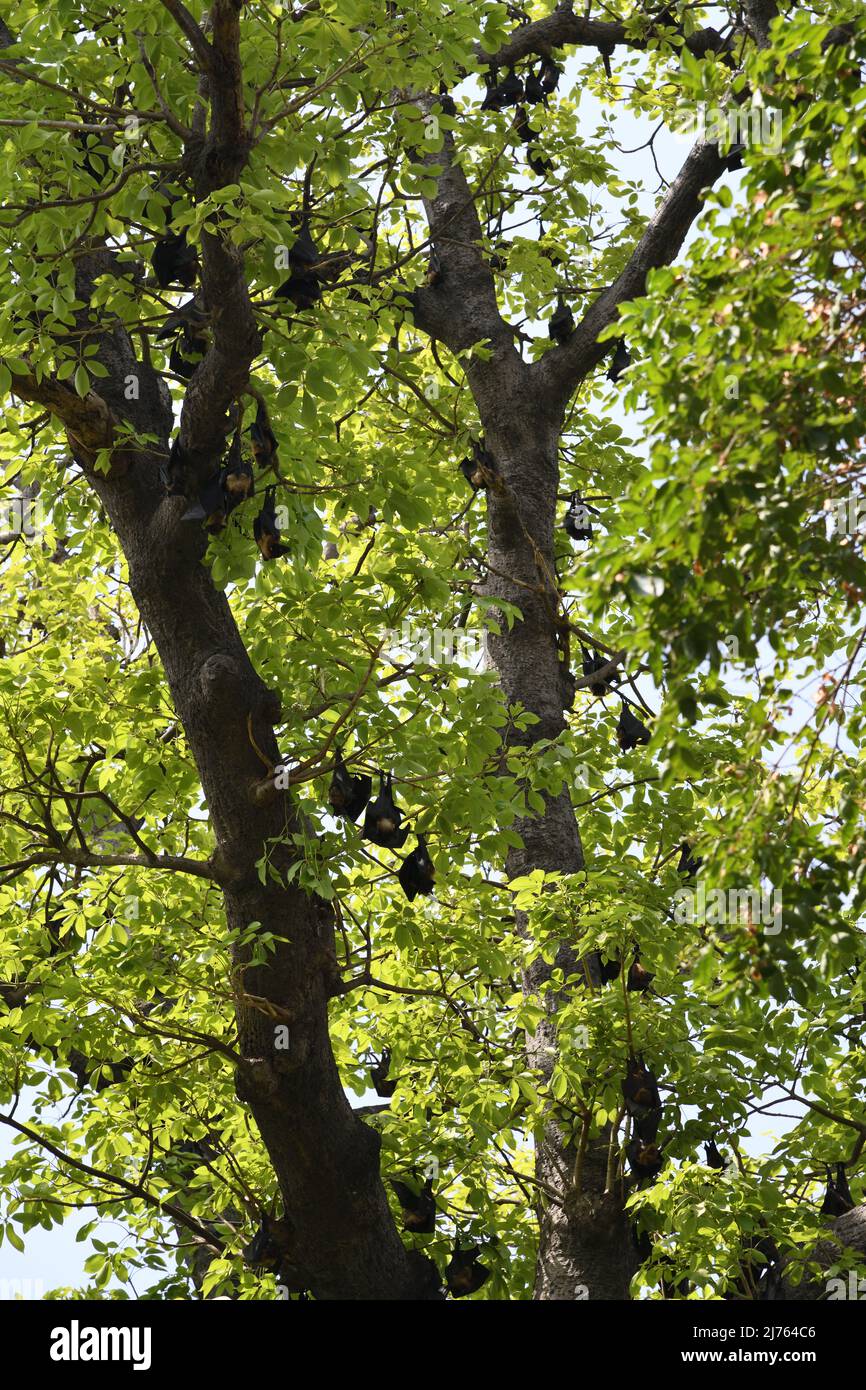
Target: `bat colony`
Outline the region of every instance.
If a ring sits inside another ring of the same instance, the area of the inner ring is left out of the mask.
[[[278,446],[264,401],[257,395],[255,417],[245,431],[239,404],[227,454],[190,500],[181,520],[199,523],[210,536],[224,531],[234,511],[256,495],[256,474],[270,476],[251,530],[265,563],[289,555],[277,518]],[[154,337],[167,346],[169,371],[187,385],[206,359],[210,342],[210,314],[201,289],[196,289],[200,258],[184,232],[170,230],[174,196],[161,186],[157,191],[166,201],[166,231],[156,239],[151,258],[154,279],[162,290],[187,290],[191,296],[171,311]],[[362,839],[387,850],[402,850],[411,831],[393,795],[392,774],[380,771],[376,797],[370,774],[350,771],[338,749],[328,791],[328,807],[334,816],[356,824],[364,813]],[[557,88],[562,69],[547,56],[520,75],[510,66],[504,76],[488,69],[482,111],[514,111],[510,132],[526,147],[528,167],[540,178],[553,171],[529,108],[545,107]],[[623,1154],[636,1183],[654,1181],[665,1162],[658,1136],[663,1113],[657,1078],[641,1054],[629,1053],[621,1086],[628,1129]],[[273,303],[308,312],[320,303],[330,273],[310,231],[308,174],[302,211],[294,215],[288,278],[275,290]],[[583,684],[600,701],[615,692],[621,702],[616,734],[623,754],[651,741],[651,732],[633,711],[639,707],[618,687],[622,681],[609,657],[581,644]],[[435,1233],[437,1208],[431,1177],[420,1184],[414,1172],[391,1182],[407,1232],[417,1236]],[[743,1246],[742,1278],[758,1298],[775,1298],[780,1284],[779,1256],[773,1241],[757,1237]],[[445,1273],[446,1288],[455,1299],[479,1291],[491,1273],[479,1260],[478,1245],[462,1246],[458,1234]],[[400,862],[397,879],[408,901],[435,893],[435,871],[424,834],[417,832],[415,847]],[[263,1212],[258,1230],[243,1253],[248,1266],[261,1272],[279,1272],[285,1253],[279,1224]],[[500,466],[482,439],[476,439],[458,467],[474,495],[501,487]],[[827,1187],[820,1213],[836,1218],[854,1206],[843,1162],[827,1168]],[[574,490],[561,523],[570,542],[591,542],[595,510]],[[177,436],[160,471],[168,495],[184,495],[190,463]],[[576,328],[574,314],[560,291],[548,323],[549,339],[565,352]],[[369,1070],[376,1095],[390,1100],[399,1082],[390,1073],[392,1051],[386,1045]],[[635,943],[623,986],[627,993],[648,994],[655,976],[643,966],[639,946]],[[616,384],[632,363],[626,341],[615,339],[606,378]],[[448,281],[441,249],[430,248],[425,287],[433,291]],[[684,841],[677,869],[686,884],[694,880],[703,862]],[[598,954],[598,971],[602,987],[620,978],[623,966],[620,955],[608,960]],[[729,1166],[712,1135],[705,1141],[706,1166],[721,1177]],[[742,145],[731,150],[727,168],[742,165]],[[453,115],[455,104],[443,90],[442,108]],[[610,49],[599,49],[608,78]],[[652,1243],[638,1239],[639,1248],[648,1255]],[[687,1292],[687,1280],[676,1289]]]

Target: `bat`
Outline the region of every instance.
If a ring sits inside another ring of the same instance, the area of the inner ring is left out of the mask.
[[[460,1250],[459,1239],[455,1243],[450,1261],[445,1270],[445,1280],[449,1293],[455,1298],[462,1298],[479,1290],[489,1277],[491,1271],[478,1262],[479,1247],[475,1246]]]
[[[282,1261],[282,1253],[272,1236],[267,1215],[263,1211],[259,1228],[251,1241],[245,1248],[243,1254],[244,1260],[251,1268],[266,1272],[274,1272],[278,1270]]]
[[[586,541],[592,538],[593,532],[588,507],[582,502],[579,492],[573,492],[563,520],[563,527],[571,539],[577,541]]]
[[[649,744],[651,737],[650,732],[642,722],[633,715],[627,704],[623,700],[617,728],[617,733],[621,751],[625,752],[630,751],[639,744]]]
[[[633,1174],[641,1180],[655,1178],[663,1167],[664,1159],[658,1146],[653,1142],[646,1142],[636,1136],[629,1141],[626,1150],[626,1155]]]
[[[230,504],[230,509],[253,494],[254,488],[252,464],[242,456],[240,431],[237,430],[220,476],[220,480],[223,491]]]
[[[381,1097],[386,1098],[393,1096],[397,1082],[393,1079],[388,1080],[391,1058],[391,1049],[385,1046],[380,1057],[369,1070],[376,1094]]]
[[[473,454],[460,462],[459,467],[465,478],[476,492],[487,487],[493,475],[497,475],[498,471],[495,459],[483,446],[483,441],[477,441],[473,440],[471,446]]]
[[[581,644],[582,668],[582,673],[585,678],[591,677],[596,672],[604,668],[609,662],[609,658],[602,655],[594,648],[591,652]],[[588,687],[590,693],[598,697],[604,697],[610,692],[611,686],[605,679],[590,680]]]
[[[335,814],[355,822],[369,801],[372,789],[372,778],[366,774],[350,775],[340,752],[338,752],[334,770],[328,792],[329,803]]]
[[[540,84],[545,94],[550,95],[555,91],[558,85],[562,70],[550,56],[543,58],[540,66],[538,75]]]
[[[431,895],[434,891],[435,869],[427,851],[425,837],[419,833],[417,837],[417,846],[402,862],[398,875],[398,879],[405,894],[410,902],[418,895]]]
[[[661,1106],[657,1080],[651,1069],[646,1066],[642,1054],[637,1055],[631,1054],[628,1060],[626,1076],[622,1079],[621,1086],[627,1112],[634,1118],[640,1119]]]
[[[709,1141],[704,1144],[707,1166],[714,1170],[723,1171],[727,1168],[728,1164],[720,1152],[713,1137]]]
[[[402,848],[409,833],[408,828],[400,828],[404,813],[395,804],[392,794],[392,774],[381,773],[378,797],[367,805],[363,833],[363,837],[378,845],[388,848]]]
[[[174,233],[158,239],[151,257],[151,264],[158,282],[163,289],[167,289],[176,284],[189,290],[194,286],[198,272],[198,254],[195,248],[189,245],[186,240],[186,232]]]
[[[827,1187],[821,1208],[821,1214],[833,1217],[839,1217],[852,1210],[855,1204],[848,1185],[844,1163],[837,1163],[836,1168],[836,1174],[834,1178],[831,1168],[827,1166]]]
[[[626,369],[630,366],[631,360],[630,354],[624,339],[620,338],[616,342],[609,369],[607,373],[607,379],[615,383]]]
[[[428,1178],[420,1192],[416,1192],[412,1186],[400,1180],[391,1180],[391,1186],[402,1210],[404,1221],[404,1230],[418,1234],[432,1234],[435,1230],[436,1206],[432,1191],[432,1178]]]
[[[281,543],[280,534],[276,519],[275,490],[272,486],[266,490],[261,511],[255,519],[253,530],[255,540],[264,559],[270,561],[288,555],[290,550]]]
[[[249,429],[252,452],[256,465],[260,468],[265,468],[271,466],[275,463],[277,454],[277,442],[270,425],[267,409],[263,401],[259,400],[257,404],[256,417]]]
[[[561,294],[557,298],[556,310],[549,321],[548,330],[550,338],[560,345],[566,341],[572,334],[575,326],[574,318],[571,308],[566,305]]]
[[[683,842],[680,847],[681,853],[677,869],[677,873],[686,875],[686,881],[693,881],[704,862],[702,857],[692,857],[689,842]]]
[[[651,982],[655,977],[653,973],[647,971],[640,962],[640,951],[636,948],[634,952],[634,957],[627,976],[627,991],[632,992],[646,992],[650,987]]]

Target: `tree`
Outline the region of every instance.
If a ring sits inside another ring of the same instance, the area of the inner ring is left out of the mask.
[[[768,1275],[822,1231],[813,1196],[825,1162],[859,1161],[866,1129],[856,1116],[860,1051],[850,1010],[862,1002],[855,870],[825,840],[838,819],[853,843],[860,819],[847,762],[831,797],[763,779],[764,699],[732,703],[705,629],[757,640],[751,568],[732,580],[749,528],[712,529],[730,500],[716,477],[700,527],[685,530],[686,485],[712,471],[706,441],[727,437],[725,374],[691,351],[720,343],[712,241],[700,242],[688,286],[669,267],[704,206],[731,207],[723,179],[740,157],[728,132],[699,136],[649,217],[612,161],[614,127],[588,138],[576,115],[582,86],[618,110],[669,123],[704,102],[730,111],[777,99],[789,142],[805,140],[822,171],[858,136],[838,134],[840,96],[814,100],[826,73],[859,94],[850,32],[776,25],[774,5],[751,3],[716,30],[685,6],[598,20],[549,6],[311,3],[297,7],[146,0],[134,12],[20,0],[2,37],[9,96],[4,152],[6,487],[40,512],[30,540],[10,525],[2,573],[10,604],[0,682],[10,739],[1,760],[3,1124],[23,1140],[7,1165],[7,1237],[93,1201],[131,1227],[130,1243],[98,1242],[88,1263],[98,1288],[143,1266],[159,1272],[158,1289],[261,1294],[252,1264],[319,1298],[438,1298],[452,1240],[483,1245],[484,1296],[612,1299],[688,1277],[702,1293],[759,1297]],[[341,755],[355,774],[394,770],[396,795],[437,864],[437,899],[403,903],[394,856],[322,812]],[[803,923],[825,905],[820,953],[767,945],[755,923],[683,921],[682,842],[697,843],[714,886],[737,889],[773,869]],[[585,396],[621,335],[640,353],[651,415],[665,427],[652,476],[612,421],[590,413]],[[769,555],[762,618],[790,616],[792,655],[836,649],[848,633],[834,591],[819,633],[801,622],[823,546],[809,549],[789,608],[791,546]],[[770,1077],[807,1110],[780,1157],[753,1163],[738,1144]],[[811,292],[835,267],[808,239],[834,195],[828,178],[804,189],[803,225],[783,234]],[[390,1181],[431,1185],[440,1215],[434,1239],[402,1237]],[[739,397],[745,455],[730,450],[745,497],[777,464],[753,431],[754,399]],[[617,685],[654,737],[619,758],[602,683]],[[576,553],[558,523],[573,492],[604,517],[605,543]],[[625,1103],[621,1081],[642,1051],[661,1080],[660,1118]],[[768,354],[786,270],[770,257],[750,324]],[[390,1049],[391,1106],[352,1112],[344,1090],[364,1091],[371,1057]],[[485,669],[443,660],[442,640],[483,626],[490,635]],[[761,787],[763,817],[786,788],[786,841],[760,840],[747,792]],[[655,1123],[672,1164],[641,1182],[632,1145]],[[712,1178],[694,1150],[721,1130],[737,1156],[731,1172]],[[803,454],[801,501],[774,498],[788,525],[812,503],[814,461]],[[546,81],[549,101],[514,107],[508,74]],[[256,495],[230,508],[225,480],[246,481],[254,445]],[[267,560],[252,538],[277,523],[287,555]],[[654,718],[637,678],[649,672],[664,698]],[[844,1040],[825,1072],[818,1027]],[[701,584],[679,607],[686,553]],[[738,224],[712,213],[706,235],[724,240]],[[653,992],[630,964],[636,947],[655,976]],[[703,704],[721,712],[705,733],[691,728]],[[792,352],[805,315],[788,301]],[[755,199],[741,218],[753,241],[760,224]],[[574,675],[579,645],[602,666]],[[861,562],[835,549],[849,585]],[[784,872],[795,843],[800,878]]]

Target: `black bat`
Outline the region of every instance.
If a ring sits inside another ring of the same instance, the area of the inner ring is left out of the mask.
[[[253,1269],[269,1272],[277,1271],[282,1261],[282,1254],[271,1233],[267,1215],[262,1212],[260,1225],[252,1240],[244,1249],[243,1256],[246,1263]]]
[[[179,442],[179,438],[175,437],[171,444],[168,459],[160,465],[160,477],[168,495],[185,495],[184,479],[190,461]]]
[[[529,72],[525,79],[524,92],[525,100],[531,104],[546,103],[547,93],[538,75],[534,72]]]
[[[381,1097],[386,1098],[393,1096],[397,1082],[393,1079],[388,1080],[391,1060],[391,1049],[386,1046],[383,1050],[381,1056],[370,1069],[370,1074],[376,1094]]]
[[[334,813],[355,822],[369,801],[372,789],[372,778],[365,774],[352,775],[348,772],[341,753],[338,752],[334,770],[328,793],[328,800]]]
[[[837,1163],[836,1168],[836,1174],[834,1178],[831,1168],[827,1166],[827,1187],[821,1208],[821,1214],[833,1217],[839,1217],[852,1210],[855,1205],[848,1185],[844,1163]]]
[[[704,1144],[707,1166],[716,1171],[723,1171],[727,1168],[728,1163],[720,1152],[713,1137],[709,1141]]]
[[[609,664],[609,658],[600,654],[596,649],[590,651],[581,644],[582,672],[584,678],[592,677],[594,673],[602,669]],[[589,680],[588,690],[595,696],[603,697],[609,693],[611,689],[610,685],[605,679]]]
[[[322,297],[320,278],[315,268],[320,262],[320,253],[314,242],[310,232],[308,219],[303,217],[297,237],[289,252],[290,277],[276,292],[276,298],[288,298],[300,309],[311,309]]]
[[[475,1246],[461,1249],[457,1239],[454,1246],[451,1259],[445,1270],[445,1280],[449,1293],[455,1298],[462,1298],[479,1290],[489,1277],[491,1271],[478,1262],[479,1247]]]
[[[628,972],[627,981],[627,991],[632,992],[646,992],[650,987],[651,982],[655,977],[653,973],[647,971],[640,962],[640,951],[635,949],[633,960]]]
[[[253,531],[255,540],[264,559],[270,561],[289,554],[288,548],[282,544],[276,518],[275,497],[275,488],[268,488],[265,493],[262,508],[254,523]]]
[[[607,379],[615,383],[626,369],[630,366],[631,358],[625,339],[621,338],[616,341],[609,369],[607,373]]]
[[[228,497],[223,487],[222,470],[208,479],[200,490],[197,501],[186,510],[181,519],[185,521],[201,521],[208,532],[214,534],[225,528],[232,507],[237,504]]]
[[[621,751],[626,752],[631,750],[639,744],[649,744],[651,737],[650,732],[642,722],[633,715],[627,704],[623,700],[617,728],[617,733]]]
[[[636,1136],[629,1141],[626,1150],[627,1159],[634,1175],[640,1179],[651,1179],[656,1177],[662,1169],[664,1162],[662,1154],[658,1146],[653,1142],[646,1142]]]
[[[432,1178],[428,1178],[420,1192],[416,1192],[413,1187],[400,1180],[391,1180],[391,1186],[402,1209],[404,1221],[404,1230],[418,1234],[432,1234],[435,1230],[436,1206],[432,1191]]]
[[[460,462],[459,467],[463,475],[475,491],[487,488],[491,475],[495,475],[498,471],[495,459],[484,447],[482,442],[473,440],[471,446],[473,454]]]
[[[553,172],[555,165],[536,150],[530,152],[527,158],[527,162],[529,166],[537,176],[543,177],[552,172]]]
[[[634,1134],[645,1143],[655,1143],[662,1114],[662,1106],[650,1108],[644,1115],[632,1117],[632,1126]]]
[[[419,833],[417,837],[417,846],[402,862],[398,875],[398,879],[405,894],[410,902],[418,895],[431,895],[434,891],[435,868],[428,853],[424,836]]]
[[[687,881],[693,880],[702,866],[704,861],[702,857],[692,857],[689,842],[683,842],[680,847],[681,851],[680,859],[677,868],[677,873],[685,875]]]
[[[551,57],[544,57],[541,63],[538,75],[541,86],[545,94],[552,94],[557,88],[562,70]]]
[[[164,290],[176,284],[190,290],[194,285],[198,274],[198,254],[195,248],[186,242],[186,232],[159,237],[151,257],[151,264],[159,284]]]
[[[606,78],[612,81],[612,72],[610,62],[610,58],[614,51],[615,44],[599,44],[598,49],[603,61]]]
[[[248,497],[252,495],[254,490],[253,471],[251,463],[242,456],[240,431],[237,430],[221,473],[221,486],[232,507],[237,505]]]
[[[632,1117],[640,1119],[661,1106],[657,1080],[651,1069],[645,1064],[642,1054],[637,1055],[631,1054],[628,1060],[626,1076],[622,1079],[621,1086],[627,1110]]]
[[[558,344],[562,344],[570,337],[574,330],[575,322],[571,308],[565,304],[562,295],[558,295],[557,305],[554,313],[549,321],[548,328],[549,336]]]
[[[404,813],[395,804],[392,794],[392,773],[385,774],[380,772],[380,783],[378,797],[367,805],[366,810],[363,837],[378,845],[388,848],[402,848],[409,833],[408,828],[400,828]]]
[[[431,249],[426,277],[426,283],[428,287],[434,288],[440,285],[444,279],[444,269],[440,258],[436,250]]]
[[[268,413],[264,402],[258,400],[257,405],[256,418],[249,428],[251,447],[256,465],[261,468],[269,467],[275,462],[277,453],[277,442],[270,425]]]
[[[573,492],[563,520],[563,527],[570,538],[576,541],[586,541],[592,538],[593,532],[588,509],[581,499],[579,492]]]
[[[521,79],[512,68],[498,86],[498,109],[519,105],[524,95],[524,86]]]

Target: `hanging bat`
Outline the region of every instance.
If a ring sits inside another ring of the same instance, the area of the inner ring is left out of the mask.
[[[627,1112],[634,1118],[645,1117],[652,1111],[662,1106],[657,1081],[651,1069],[646,1066],[642,1054],[637,1055],[631,1054],[628,1060],[626,1076],[622,1080],[621,1085]]]
[[[282,544],[276,518],[275,497],[275,490],[272,486],[266,490],[261,511],[255,520],[253,530],[255,540],[264,559],[269,561],[289,555],[288,547]]]
[[[650,732],[642,722],[633,715],[627,704],[623,700],[617,728],[617,732],[620,748],[622,752],[630,751],[639,744],[649,744],[651,737]]]
[[[151,264],[158,282],[164,290],[176,285],[190,290],[194,286],[198,272],[198,255],[196,249],[186,242],[186,232],[159,237],[151,257]]]
[[[240,431],[237,430],[220,476],[222,489],[232,508],[253,494],[254,486],[252,465],[242,456]]]
[[[704,1144],[707,1166],[716,1171],[725,1171],[728,1165],[728,1163],[720,1152],[713,1137],[709,1141]]]
[[[461,1250],[458,1238],[454,1246],[451,1259],[445,1270],[445,1280],[449,1293],[455,1298],[462,1298],[479,1290],[489,1277],[491,1271],[478,1262],[479,1247],[473,1246]]]
[[[538,75],[540,84],[545,94],[550,95],[555,91],[558,85],[562,70],[550,56],[543,58],[540,66]]]
[[[160,478],[168,495],[185,495],[184,480],[189,462],[188,457],[179,442],[179,438],[175,437],[170,446],[168,459],[160,464],[159,468]]]
[[[226,526],[229,514],[233,505],[223,488],[222,471],[216,473],[202,486],[197,500],[182,516],[182,521],[202,521],[205,530],[212,534],[219,532]]]
[[[525,78],[524,91],[525,100],[532,105],[541,103],[547,105],[547,93],[537,73],[530,71]]]
[[[657,1137],[659,1124],[662,1116],[662,1106],[657,1106],[650,1109],[644,1114],[632,1117],[632,1125],[633,1133],[644,1143],[655,1143]]]
[[[704,861],[702,857],[692,857],[689,842],[683,842],[680,847],[681,851],[680,859],[677,868],[677,873],[686,875],[686,881],[691,881],[695,879],[699,870],[702,866]]]
[[[370,1074],[376,1094],[381,1097],[386,1098],[393,1096],[397,1082],[393,1079],[388,1080],[391,1060],[391,1049],[386,1046],[383,1050],[380,1058],[376,1060],[370,1070]]]
[[[512,68],[495,89],[495,105],[493,109],[501,110],[511,106],[517,106],[524,96],[524,87],[522,81]]]
[[[602,655],[594,648],[591,652],[581,644],[582,672],[584,678],[590,677],[609,664],[609,658]],[[605,679],[599,679],[589,682],[588,689],[594,695],[601,698],[607,695],[612,687]]]
[[[598,45],[598,50],[602,58],[605,74],[608,81],[612,80],[612,72],[610,62],[610,58],[614,51],[615,45],[611,43]]]
[[[630,366],[631,358],[624,338],[619,338],[616,342],[609,369],[607,373],[607,379],[615,383],[626,369]]]
[[[425,837],[419,833],[417,837],[417,846],[402,862],[398,875],[398,879],[408,900],[412,903],[417,895],[432,895],[434,890],[435,869],[427,851]]]
[[[463,475],[476,492],[482,489],[486,489],[492,476],[497,474],[498,470],[495,459],[483,446],[483,442],[473,440],[471,445],[472,455],[462,460],[459,466]]]
[[[256,465],[262,469],[272,466],[275,462],[277,455],[277,442],[270,425],[267,409],[263,401],[259,400],[257,404],[256,416],[249,429],[252,452]]]
[[[444,279],[444,271],[441,260],[436,250],[432,249],[430,253],[427,273],[425,279],[426,285],[430,288],[434,288],[440,285]]]
[[[548,332],[551,339],[561,345],[570,337],[574,330],[575,324],[573,313],[560,294],[558,297],[556,309],[548,324]]]
[[[827,1166],[827,1187],[821,1208],[821,1214],[833,1217],[839,1217],[852,1210],[855,1204],[848,1185],[846,1173],[846,1165],[839,1162],[836,1166],[836,1174],[834,1179],[831,1168]]]
[[[272,1236],[267,1215],[263,1211],[260,1225],[252,1240],[245,1248],[243,1254],[245,1262],[253,1269],[269,1272],[276,1272],[282,1262],[282,1253]]]
[[[530,152],[526,159],[529,166],[537,176],[543,177],[552,172],[555,166],[551,161],[547,159],[536,150]]]
[[[655,1178],[660,1172],[664,1164],[663,1156],[658,1146],[653,1142],[646,1142],[636,1137],[630,1140],[626,1148],[626,1155],[633,1174],[638,1178],[642,1180]]]
[[[328,793],[329,804],[334,813],[355,822],[369,801],[372,789],[372,778],[365,774],[351,775],[347,769],[340,752],[338,752],[333,774]]]
[[[634,957],[627,976],[627,991],[632,992],[646,992],[650,987],[651,982],[655,977],[653,973],[647,971],[640,962],[640,951],[636,948],[634,952]]]
[[[563,527],[571,539],[577,541],[586,541],[592,538],[593,532],[589,514],[589,509],[581,499],[579,492],[573,492],[563,520]]]
[[[276,292],[276,298],[289,298],[299,310],[312,308],[322,297],[320,277],[314,268],[321,262],[320,253],[314,242],[310,232],[308,218],[304,215],[300,222],[300,229],[293,245],[289,251],[289,262],[290,276]]]
[[[391,1180],[391,1186],[402,1210],[404,1222],[403,1226],[404,1230],[418,1234],[432,1234],[435,1230],[436,1206],[432,1191],[432,1178],[428,1178],[420,1192],[416,1192],[412,1187],[403,1181]]]
[[[385,774],[380,772],[380,783],[378,797],[367,805],[366,810],[363,837],[378,845],[388,848],[402,848],[409,833],[408,828],[401,829],[403,814],[394,802],[392,794],[392,773]]]

